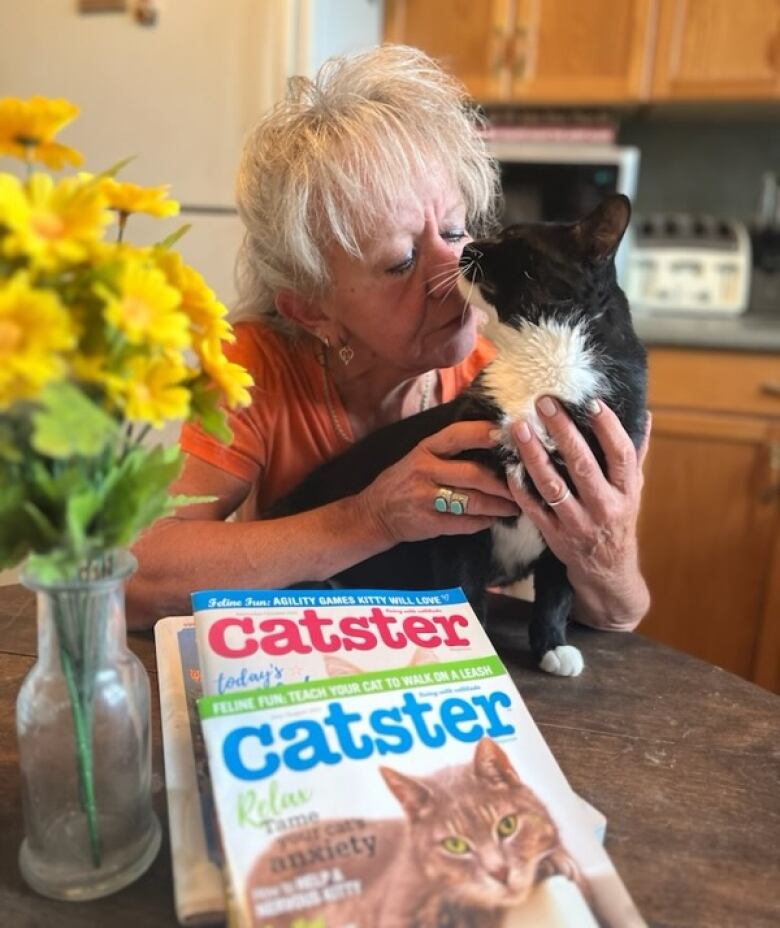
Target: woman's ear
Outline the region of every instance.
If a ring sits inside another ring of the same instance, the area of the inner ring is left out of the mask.
[[[302,329],[320,339],[329,333],[329,328],[332,324],[332,320],[323,312],[320,303],[316,300],[291,290],[280,290],[275,297],[275,306],[279,314]]]

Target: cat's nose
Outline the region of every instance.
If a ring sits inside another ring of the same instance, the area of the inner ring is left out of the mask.
[[[491,877],[502,884],[506,885],[509,874],[509,868],[506,864],[502,864],[493,868],[488,871]]]

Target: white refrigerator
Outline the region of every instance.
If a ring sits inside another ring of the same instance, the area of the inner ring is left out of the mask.
[[[243,137],[259,116],[282,95],[288,74],[313,72],[325,57],[377,44],[381,33],[381,3],[376,0],[151,0],[157,14],[155,26],[139,26],[133,13],[138,0],[126,0],[124,12],[79,13],[79,0],[0,0],[0,97],[41,95],[67,98],[82,108],[78,119],[63,131],[60,139],[83,152],[87,169],[95,172],[131,155],[136,159],[123,170],[120,178],[142,184],[171,184],[171,196],[182,204],[182,215],[165,221],[132,216],[126,234],[132,242],[145,243],[160,239],[187,221],[193,226],[177,246],[184,259],[199,270],[228,307],[234,300],[234,260],[243,232],[234,208],[233,181]],[[0,170],[13,169],[13,161],[0,158]]]

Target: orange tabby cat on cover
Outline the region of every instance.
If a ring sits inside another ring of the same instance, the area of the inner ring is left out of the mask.
[[[556,827],[543,804],[519,778],[503,749],[489,737],[479,740],[471,763],[446,767],[428,776],[412,777],[385,766],[378,769],[403,810],[404,818],[382,820],[354,819],[322,821],[280,836],[256,861],[247,884],[250,912],[253,892],[322,868],[322,845],[336,838],[351,843],[356,851],[338,865],[345,881],[355,881],[357,894],[316,909],[302,909],[278,918],[254,918],[253,928],[286,928],[320,918],[312,923],[331,928],[498,928],[507,909],[523,904],[538,881],[558,873],[575,882],[587,898],[587,890],[575,862],[563,846]]]

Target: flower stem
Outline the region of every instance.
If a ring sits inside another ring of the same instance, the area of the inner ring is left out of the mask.
[[[100,867],[102,854],[97,824],[97,813],[95,799],[91,742],[91,731],[88,730],[87,721],[88,716],[77,686],[73,660],[67,645],[66,631],[60,604],[55,599],[53,614],[57,630],[59,657],[68,692],[73,721],[81,803],[87,818],[92,863],[95,868]]]

